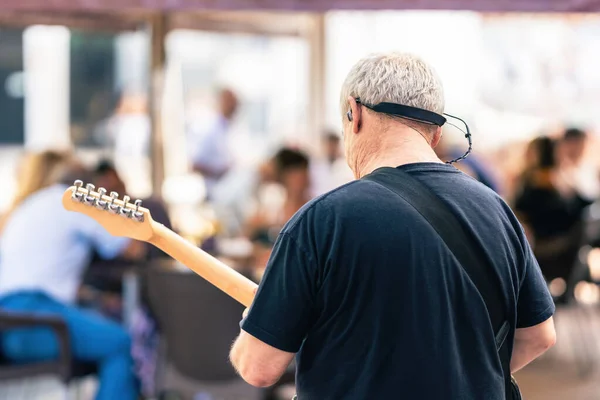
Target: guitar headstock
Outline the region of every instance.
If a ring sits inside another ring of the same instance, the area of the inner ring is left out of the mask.
[[[83,189],[83,182],[78,180],[69,188],[65,192],[62,199],[63,206],[67,210],[82,213],[94,219],[113,235],[129,237],[138,240],[147,241],[153,236],[152,219],[149,210],[141,207],[141,200],[136,200],[133,204],[129,202],[130,198],[125,195],[122,200],[118,199],[118,193],[112,191],[108,196],[105,188],[100,188],[96,192],[94,185],[88,184]]]

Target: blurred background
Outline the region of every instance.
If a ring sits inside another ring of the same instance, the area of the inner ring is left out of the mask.
[[[31,196],[53,184],[50,171],[67,152],[79,159],[94,184],[143,200],[157,220],[259,283],[275,237],[285,222],[308,200],[354,179],[343,158],[339,96],[341,84],[352,64],[370,52],[407,51],[420,55],[437,69],[446,90],[446,111],[467,120],[473,134],[474,154],[456,166],[501,194],[515,210],[525,228],[557,304],[558,346],[517,375],[526,399],[600,399],[600,323],[598,304],[600,300],[600,156],[600,14],[582,12],[587,2],[504,1],[496,2],[323,1],[251,2],[257,9],[227,1],[132,2],[133,9],[111,10],[103,3],[61,0],[35,10],[29,1],[27,10],[0,10],[0,244],[11,226],[11,217]],[[238,380],[227,360],[228,348],[238,332],[242,307],[158,251],[148,249],[135,259],[117,256],[108,261],[95,255],[87,263],[77,292],[76,307],[92,308],[118,324],[132,337],[132,352],[144,396],[149,399],[290,399],[293,394],[293,367],[276,387],[258,391]],[[78,366],[68,357],[51,364],[17,364],[0,355],[0,398],[59,399],[67,392],[72,398],[91,399],[97,385],[97,365]],[[452,159],[467,149],[463,134],[448,126],[438,150],[441,159]],[[22,326],[0,312],[0,331]],[[23,313],[23,324],[43,324],[32,314]],[[8,238],[0,251],[10,251]],[[27,243],[36,252],[39,244]]]

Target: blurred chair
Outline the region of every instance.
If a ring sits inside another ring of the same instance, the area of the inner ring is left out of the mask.
[[[237,374],[228,359],[229,351],[234,340],[239,333],[239,323],[244,307],[200,277],[191,272],[174,268],[174,262],[156,262],[146,271],[146,283],[147,301],[158,324],[162,339],[166,346],[165,365],[171,367],[186,380],[193,380],[195,393],[206,393],[206,399],[225,400],[253,400],[262,398],[262,391],[246,384]],[[174,389],[183,392],[184,390],[162,382],[167,375],[166,370],[157,377],[159,390]]]
[[[53,376],[58,378],[66,385],[65,398],[70,399],[68,386],[77,379],[96,374],[97,370],[95,364],[77,362],[72,359],[69,335],[66,323],[60,318],[48,316],[41,316],[4,311],[0,311],[0,332],[11,329],[46,326],[53,330],[56,335],[59,345],[59,356],[57,360],[26,363],[14,363],[7,360],[0,351],[0,382],[24,380],[46,376]],[[22,393],[26,393],[25,387]]]

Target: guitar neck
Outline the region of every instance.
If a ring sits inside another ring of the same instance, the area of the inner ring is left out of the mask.
[[[249,308],[254,297],[254,291],[257,285],[253,282],[217,259],[192,244],[163,225],[153,221],[152,224],[154,235],[147,241],[160,249],[245,306]]]

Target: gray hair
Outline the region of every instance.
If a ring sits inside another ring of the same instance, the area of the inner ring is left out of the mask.
[[[363,103],[376,104],[383,102],[390,102],[419,108],[442,114],[444,110],[444,96],[443,89],[440,79],[432,68],[420,58],[414,55],[406,53],[388,53],[384,54],[375,54],[360,60],[351,69],[342,85],[340,103],[343,117],[349,109],[348,96],[359,97]]]

